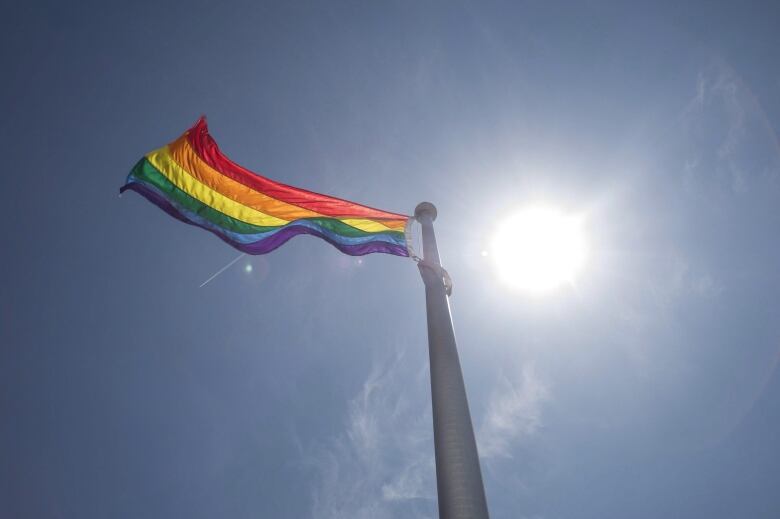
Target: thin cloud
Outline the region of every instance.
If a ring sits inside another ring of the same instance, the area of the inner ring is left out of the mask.
[[[734,70],[721,60],[715,60],[698,74],[694,95],[682,115],[681,121],[691,145],[688,157],[684,160],[683,177],[686,187],[692,189],[717,179],[725,183],[734,194],[746,193],[759,179],[780,177],[780,151],[776,135],[758,100]]]
[[[481,458],[512,458],[513,448],[524,439],[534,435],[542,425],[542,404],[551,396],[548,387],[539,378],[533,365],[528,363],[522,370],[517,380],[502,376],[488,403],[487,412],[477,434]]]
[[[389,361],[376,363],[359,392],[350,400],[344,432],[324,446],[317,448],[311,458],[318,474],[312,497],[312,518],[319,519],[351,517],[432,519],[435,514],[435,480],[429,400],[419,397],[427,394],[427,366],[415,373],[402,353]]]
[[[317,474],[312,497],[312,518],[329,519],[350,517],[433,519],[436,515],[436,489],[427,365],[415,365],[402,352],[392,359],[376,363],[359,390],[348,403],[344,431],[326,444],[309,451],[308,459]],[[529,364],[516,374],[500,376],[488,402],[486,415],[477,430],[480,454],[483,459],[511,458],[513,450],[526,439],[537,433],[542,424],[542,407],[550,394],[548,386],[540,379],[533,365]]]

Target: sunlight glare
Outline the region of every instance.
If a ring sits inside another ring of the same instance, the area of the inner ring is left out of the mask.
[[[541,293],[549,291],[566,283],[573,283],[576,275],[584,263],[586,252],[585,240],[583,235],[581,218],[564,214],[560,211],[549,207],[533,207],[515,214],[502,223],[492,241],[491,254],[501,279],[511,286],[533,293]]]

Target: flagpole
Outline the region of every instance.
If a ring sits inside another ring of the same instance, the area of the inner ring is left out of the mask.
[[[438,212],[433,204],[424,201],[415,208],[415,219],[420,222],[422,229],[423,259],[418,265],[425,285],[435,452],[439,515],[440,519],[488,519],[488,512],[476,445],[461,368],[459,361],[444,276],[439,257],[433,225]]]

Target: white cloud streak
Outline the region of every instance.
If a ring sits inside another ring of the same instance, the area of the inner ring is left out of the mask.
[[[522,370],[518,379],[513,380],[505,376],[501,376],[488,404],[486,415],[477,433],[480,456],[485,459],[496,458],[512,458],[513,447],[526,438],[534,435],[542,425],[541,414],[543,402],[550,397],[549,387],[539,379],[533,364],[526,364]]]
[[[390,519],[396,518],[431,519],[435,516],[435,477],[429,400],[418,397],[427,394],[427,365],[415,374],[412,367],[404,363],[404,355],[400,354],[392,361],[375,365],[359,392],[348,404],[348,415],[345,431],[326,445],[316,449],[311,458],[317,470],[317,481],[312,497],[312,517],[316,519],[355,518]]]
[[[744,193],[751,188],[751,184],[762,178],[777,178],[780,174],[780,147],[775,133],[758,100],[734,70],[721,60],[715,60],[698,74],[695,94],[682,115],[682,121],[692,145],[691,155],[684,160],[683,177],[686,185],[690,190],[710,178],[727,181],[730,190],[736,194]]]
[[[316,479],[312,497],[311,516],[315,519],[355,518],[388,519],[433,519],[436,515],[436,489],[429,390],[428,365],[412,367],[402,353],[391,360],[375,364],[360,390],[349,402],[344,432],[324,444],[308,450],[307,460],[315,467]],[[549,397],[549,387],[541,381],[533,365],[529,364],[518,373],[498,377],[496,386],[491,394],[484,418],[477,430],[481,459],[512,458],[513,449],[538,431],[541,425],[542,405]]]

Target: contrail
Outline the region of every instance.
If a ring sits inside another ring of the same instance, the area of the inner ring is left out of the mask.
[[[246,253],[242,253],[227,264],[210,277],[198,287],[201,288],[211,281],[230,267],[243,257],[247,254]]]

